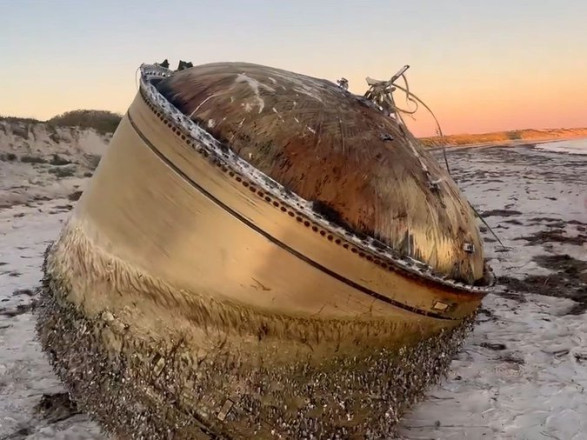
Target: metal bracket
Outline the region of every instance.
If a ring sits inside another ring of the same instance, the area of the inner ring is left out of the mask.
[[[224,403],[217,416],[218,420],[224,421],[232,408],[234,404],[233,400],[227,399]]]

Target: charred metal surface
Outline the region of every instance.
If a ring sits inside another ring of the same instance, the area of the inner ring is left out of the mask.
[[[171,71],[156,66],[142,65],[141,70],[142,75],[140,93],[151,109],[164,124],[173,128],[173,133],[179,136],[198,152],[206,157],[210,156],[210,161],[219,166],[238,174],[242,178],[261,185],[265,189],[278,196],[286,204],[295,210],[300,210],[306,215],[310,215],[316,221],[325,223],[330,229],[342,233],[353,241],[358,242],[372,249],[379,247],[374,237],[357,234],[356,230],[338,226],[314,213],[311,202],[294,192],[284,184],[273,179],[267,174],[256,168],[229,148],[221,134],[214,137],[199,124],[193,113],[189,115],[182,113],[163,96],[153,83],[158,80],[171,77]],[[398,266],[404,269],[414,270],[422,278],[428,278],[456,289],[469,291],[484,292],[494,283],[490,269],[482,260],[482,252],[478,252],[473,256],[468,256],[463,252],[452,257],[445,252],[451,249],[443,239],[443,264],[432,265],[421,260],[428,260],[420,253],[424,248],[420,247],[415,258],[411,257],[416,248],[412,245],[409,250],[405,243],[414,243],[414,234],[419,229],[405,228],[405,222],[399,222],[400,232],[394,237],[395,245],[385,244],[384,253]],[[417,144],[409,143],[403,148],[408,148],[413,154],[412,159],[419,163],[419,169],[430,178],[430,171],[420,151],[422,147]],[[411,135],[403,125],[392,122],[397,125],[405,140]],[[437,241],[436,245],[428,247],[426,252],[440,252]],[[412,199],[411,193],[398,198],[402,203]],[[459,242],[463,240],[462,227],[458,227]],[[459,212],[467,217],[467,210],[471,208],[467,205],[466,209]],[[378,110],[373,102],[369,101],[371,110]],[[419,215],[426,215],[430,214],[426,208]],[[444,211],[448,205],[441,201],[441,207]],[[373,231],[373,235],[380,239],[385,238]],[[449,197],[463,197],[457,193]],[[405,218],[405,209],[400,217]],[[479,234],[475,227],[472,232]],[[480,273],[481,277],[472,282]],[[392,216],[391,221],[395,222],[396,218]],[[355,97],[360,101],[365,98]],[[411,240],[405,241],[406,235]],[[439,229],[433,226],[432,231]],[[425,203],[420,207],[427,207]]]
[[[354,233],[378,237],[400,254],[420,260],[453,279],[472,285],[483,276],[483,252],[474,214],[450,176],[399,121],[371,106],[366,108],[358,98],[332,82],[274,68],[245,63],[213,63],[175,72],[157,84],[157,90],[175,107],[228,148],[260,171],[306,200],[319,200],[338,214],[339,224],[348,226]],[[475,252],[464,251],[464,243],[474,243]],[[411,247],[402,239],[407,233],[411,238]]]

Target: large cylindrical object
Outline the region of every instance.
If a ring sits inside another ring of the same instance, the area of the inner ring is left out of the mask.
[[[199,66],[177,73],[155,66],[141,66],[141,88],[113,137],[108,150],[58,240],[48,249],[38,325],[39,339],[77,402],[118,436],[140,438],[231,438],[380,437],[388,434],[403,410],[445,371],[487,289],[489,274],[483,262],[482,244],[471,209],[448,174],[427,154],[399,121],[330,82],[261,66],[233,63]]]

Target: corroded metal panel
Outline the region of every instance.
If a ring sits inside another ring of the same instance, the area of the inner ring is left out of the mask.
[[[264,168],[262,158],[249,156],[241,140],[228,145],[216,122],[204,130],[202,109],[213,99],[199,94],[200,104],[189,114],[173,106],[151,81],[158,78],[160,89],[170,91],[175,81],[193,81],[194,75],[172,75],[168,70],[144,66],[140,90],[116,132],[109,149],[57,241],[48,249],[37,329],[43,346],[77,402],[117,435],[134,438],[305,438],[309,436],[386,437],[403,411],[446,371],[487,289],[478,285],[490,273],[479,265],[481,245],[471,252],[462,247],[465,234],[474,244],[478,233],[453,182],[446,182],[440,195],[417,189],[406,201],[393,191],[380,191],[375,199],[363,198],[366,188],[325,166],[323,175],[338,181],[339,188],[309,184],[318,178],[312,171],[296,187],[281,168]],[[363,208],[371,203],[391,203],[394,196],[403,208],[427,199],[428,206],[408,211],[413,224],[427,221],[438,233],[426,233],[415,248],[434,243],[435,261],[419,261],[422,251],[405,253],[383,229],[369,235],[358,223],[371,221]],[[236,87],[241,101],[276,106],[269,133],[278,139],[290,132],[280,127],[281,99],[260,94],[263,77],[278,88],[282,79],[308,100],[315,84],[327,88],[326,96],[350,97],[319,80],[305,82],[298,76],[275,78],[259,67],[233,77],[232,66],[216,65],[207,72],[226,70],[221,87]],[[398,151],[405,171],[396,186],[420,185],[422,165],[439,170],[421,150],[410,150],[410,137],[390,148],[361,133],[383,155]],[[362,119],[377,112],[373,109],[359,110],[345,117],[357,136]],[[340,148],[334,128],[322,132],[332,149]],[[449,248],[441,265],[436,238],[443,235]],[[229,99],[212,108],[230,117]],[[372,168],[377,175],[390,164],[388,158]],[[303,172],[295,156],[289,156],[292,169]],[[355,162],[345,149],[336,160]],[[248,137],[263,138],[249,122]],[[366,144],[353,153],[367,159]],[[298,147],[311,150],[301,134]],[[370,116],[377,124],[392,127],[377,116]],[[374,177],[361,168],[367,183]],[[458,224],[468,235],[451,229]],[[244,105],[244,114],[255,113]],[[283,185],[289,181],[295,192]],[[308,158],[309,170],[316,165]]]

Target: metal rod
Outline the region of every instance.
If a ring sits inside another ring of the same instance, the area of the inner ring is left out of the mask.
[[[391,78],[390,83],[393,83],[399,78],[408,70],[410,66],[409,65],[405,65]]]

